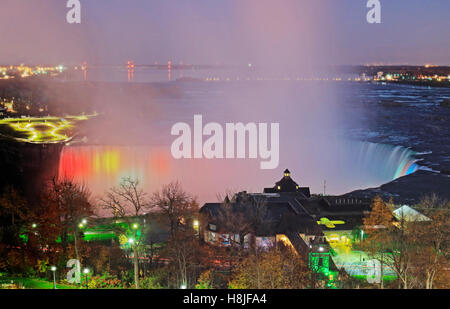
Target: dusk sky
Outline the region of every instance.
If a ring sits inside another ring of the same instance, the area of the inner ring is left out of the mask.
[[[82,0],[82,25],[66,24],[66,0],[0,0],[0,35],[2,46],[0,50],[0,63],[78,63],[84,60],[99,64],[119,64],[131,58],[137,63],[166,63],[169,59],[176,62],[203,64],[236,64],[249,63],[279,65],[294,63],[299,64],[359,64],[374,63],[397,64],[450,64],[450,0],[382,0],[382,24],[368,24],[366,20],[366,0],[331,0],[315,1],[285,0],[281,1],[255,0],[188,0],[166,1],[131,0]]]

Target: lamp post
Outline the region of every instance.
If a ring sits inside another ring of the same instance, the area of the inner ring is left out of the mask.
[[[200,234],[199,227],[199,222],[196,218],[196,220],[194,220],[193,225],[195,231],[197,232],[197,236],[201,235]]]
[[[85,275],[86,283],[86,289],[88,289],[88,277],[89,269],[87,268],[86,267],[83,271]]]
[[[56,266],[52,266],[51,269],[51,270],[53,273],[53,289],[56,289],[56,282],[55,273],[57,268]]]

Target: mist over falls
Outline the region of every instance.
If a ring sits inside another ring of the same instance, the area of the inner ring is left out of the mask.
[[[179,180],[185,189],[198,196],[199,202],[216,201],[217,194],[229,190],[243,190],[261,192],[264,187],[271,186],[280,178],[284,169],[289,168],[294,179],[302,186],[310,186],[313,193],[323,193],[325,180],[327,194],[341,194],[357,189],[377,186],[414,171],[418,168],[413,150],[403,147],[352,140],[346,131],[347,126],[365,128],[361,111],[346,107],[335,94],[334,88],[327,83],[300,82],[190,83],[176,82],[169,85],[171,90],[162,95],[144,96],[138,91],[124,90],[123,96],[129,98],[125,101],[109,96],[105,101],[100,95],[96,103],[96,109],[101,114],[85,128],[87,143],[75,143],[63,149],[59,166],[59,177],[68,177],[87,184],[95,195],[102,195],[107,189],[118,184],[121,178],[129,176],[140,180],[146,191],[153,192],[172,180]],[[171,143],[176,137],[170,135],[171,125],[181,121],[193,125],[193,114],[201,114],[205,122],[217,122],[223,125],[227,122],[257,122],[280,122],[280,163],[278,168],[273,170],[260,170],[259,159],[173,159],[170,152]]]

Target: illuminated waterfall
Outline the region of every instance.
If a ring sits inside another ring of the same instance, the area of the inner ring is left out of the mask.
[[[202,201],[213,200],[218,192],[224,189],[237,187],[258,192],[278,177],[277,169],[264,174],[259,168],[259,163],[254,160],[174,160],[167,147],[135,146],[105,146],[84,145],[65,147],[61,154],[59,165],[59,178],[67,178],[86,184],[95,195],[100,195],[113,186],[117,186],[123,177],[139,179],[143,187],[150,192],[173,180],[179,180],[186,189],[199,196]],[[304,158],[280,163],[280,169],[288,167],[292,169],[303,184],[312,187],[313,192],[321,192],[324,178],[327,182],[327,194],[341,194],[357,189],[377,186],[413,172],[419,169],[414,151],[405,147],[365,142],[348,141],[339,143],[326,145],[322,148],[307,147],[300,149],[310,151],[311,155]],[[311,160],[321,153],[324,161]],[[296,152],[285,152],[291,154]]]
[[[358,166],[361,168],[365,168],[370,172],[385,178],[389,180],[393,180],[399,177],[407,175],[412,173],[419,169],[419,167],[416,162],[418,161],[415,157],[415,152],[406,147],[366,142],[357,142],[356,144],[359,149],[358,156]]]
[[[65,147],[61,154],[59,165],[59,178],[62,179],[66,178],[81,183],[87,184],[93,193],[100,194],[114,186],[117,186],[123,177],[129,177],[133,179],[138,179],[143,187],[159,186],[161,179],[163,180],[169,168],[169,162],[166,154],[158,149],[151,149],[147,147],[131,146],[77,146],[73,147]]]

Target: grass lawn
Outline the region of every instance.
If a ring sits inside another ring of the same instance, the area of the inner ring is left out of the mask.
[[[5,283],[10,283],[12,279],[12,281],[16,284],[20,283],[27,289],[53,289],[53,282],[47,281],[42,279],[28,278],[20,278],[17,277],[13,278],[9,278],[2,280]],[[57,289],[79,289],[79,287],[74,285],[64,284],[60,284],[56,284]]]
[[[396,280],[397,278],[396,276],[388,275],[384,275],[383,277],[383,281],[386,282],[390,282]],[[367,281],[367,276],[355,275],[351,277],[353,277],[361,280]]]

